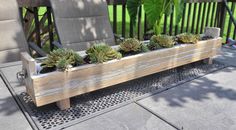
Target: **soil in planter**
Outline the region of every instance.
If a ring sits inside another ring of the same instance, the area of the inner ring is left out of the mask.
[[[125,52],[121,50],[118,51],[123,55],[121,56],[125,57],[135,55],[140,53],[144,53],[142,52],[138,52],[140,51],[134,52],[136,51],[129,52]]]
[[[204,36],[200,38],[200,41],[208,40],[213,39],[215,39],[211,36]]]
[[[56,71],[56,67],[44,67],[46,68],[42,68],[42,71],[41,69],[40,74],[50,73],[51,72]]]
[[[86,64],[90,64],[91,62],[91,61],[88,55],[87,55],[83,58],[85,59],[83,59]]]

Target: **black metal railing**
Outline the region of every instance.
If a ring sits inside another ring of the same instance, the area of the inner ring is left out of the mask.
[[[235,5],[236,0],[231,0],[227,2],[223,0],[188,0],[184,5],[184,9],[181,22],[178,24],[174,23],[175,16],[173,11],[170,17],[164,16],[163,24],[161,25],[163,29],[163,34],[175,35],[184,32],[198,33],[202,33],[207,26],[214,27],[221,27],[221,36],[225,39],[229,37],[235,38],[235,33],[236,29],[234,17]],[[18,0],[20,7],[25,32],[27,37],[29,41],[34,41],[39,46],[45,47],[49,48],[49,50],[53,48],[52,41],[57,39],[57,36],[55,32],[52,15],[51,14],[51,8],[48,0]],[[107,0],[109,10],[110,18],[114,33],[119,34],[126,38],[129,37],[136,37],[141,40],[148,37],[148,29],[146,17],[144,11],[142,6],[138,12],[137,25],[133,27],[133,21],[129,21],[129,17],[127,14],[126,4],[126,0]]]
[[[228,25],[226,36],[226,39],[230,37],[234,39],[235,39],[236,29],[236,21],[234,15],[235,7],[235,3],[231,3],[231,7],[230,8],[227,2],[227,1],[224,0],[224,4],[226,9],[229,16]],[[233,23],[233,28],[232,26]],[[234,31],[231,31],[232,30]]]

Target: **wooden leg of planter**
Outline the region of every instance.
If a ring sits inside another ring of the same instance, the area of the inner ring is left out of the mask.
[[[70,99],[69,98],[67,99],[61,100],[55,103],[57,104],[57,106],[61,109],[59,110],[64,110],[70,108]]]
[[[213,58],[211,57],[206,59],[203,61],[207,64],[212,64],[213,62]]]

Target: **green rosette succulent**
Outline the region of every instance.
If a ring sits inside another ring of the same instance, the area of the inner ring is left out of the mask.
[[[156,35],[153,35],[150,40],[150,41],[147,46],[149,46],[147,47],[151,50],[155,50],[163,48],[159,45],[158,39]]]
[[[126,53],[131,52],[136,52],[140,51],[141,47],[142,44],[139,42],[140,41],[134,38],[129,38],[127,39],[123,42],[120,44],[120,50]]]
[[[122,54],[117,51],[111,48],[110,46],[103,43],[100,44],[96,44],[89,48],[86,52],[87,56],[88,54],[88,58],[89,58],[91,63],[101,63],[111,60],[115,59],[119,59],[122,58]]]
[[[189,33],[184,33],[180,34],[176,36],[177,40],[177,42],[181,43],[190,44],[196,44],[200,39],[200,35],[197,35]]]
[[[69,66],[77,66],[84,63],[83,58],[78,54],[74,51],[70,49],[59,49],[55,50],[51,52],[50,53],[45,60],[44,59],[41,65],[44,68],[55,68],[55,67],[59,70],[65,70],[69,68]]]
[[[141,44],[141,48],[140,51],[142,52],[146,52],[150,51],[147,45],[145,44]]]
[[[72,66],[67,59],[63,57],[64,58],[59,59],[57,63],[56,64],[56,68],[59,70],[64,71],[70,69],[68,68],[72,68]]]
[[[174,46],[175,44],[175,42],[172,36],[164,35],[155,35],[151,37],[150,42],[148,45],[148,46],[150,50],[154,50],[162,48],[170,48]]]
[[[147,45],[141,43],[138,39],[133,38],[129,38],[127,39],[123,42],[120,44],[120,52],[122,52],[122,54],[127,55],[131,54],[135,54],[143,52],[147,52],[149,51],[149,47],[148,49]]]

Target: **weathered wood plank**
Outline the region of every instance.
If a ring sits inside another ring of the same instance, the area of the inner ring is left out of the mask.
[[[57,101],[57,100],[71,97],[85,93],[93,91],[100,89],[116,84],[120,83],[137,78],[144,77],[142,76],[148,75],[166,70],[186,64],[190,63],[211,57],[215,54],[216,54],[216,51],[210,51],[212,52],[201,53],[194,55],[193,55],[179,59],[178,58],[174,58],[171,60],[164,63],[160,64],[157,66],[154,65],[149,67],[150,68],[144,68],[143,70],[139,71],[133,71],[124,73],[121,75],[120,73],[116,78],[104,80],[100,82],[97,83],[95,87],[93,84],[87,82],[85,87],[77,88],[79,87],[69,88],[65,88],[64,91],[60,91],[45,95],[36,97],[37,99],[37,104],[38,106],[43,105],[45,105],[45,102],[50,103]]]
[[[70,108],[70,99],[68,98],[66,99],[61,100],[57,102],[56,101],[56,105],[61,109],[59,110],[64,110]]]
[[[22,70],[25,71],[26,75],[25,80],[24,84],[25,83],[27,93],[31,96],[32,100],[35,101],[35,95],[34,86],[32,84],[31,76],[36,74],[37,72],[36,67],[36,63],[35,61],[28,53],[24,52],[22,53],[21,54],[22,66]]]

